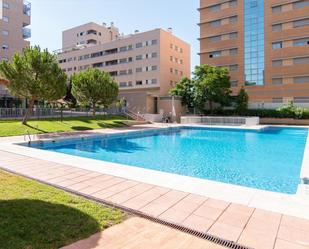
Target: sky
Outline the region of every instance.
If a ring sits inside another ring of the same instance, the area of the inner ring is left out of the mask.
[[[191,56],[192,70],[199,62],[199,57],[197,54],[199,51],[199,44],[197,39],[199,36],[199,29],[198,25],[199,17],[197,9],[199,6],[199,0],[29,0],[32,5],[31,29],[32,29],[31,45],[39,45],[43,48],[48,48],[50,52],[61,48],[62,31],[66,29],[92,21],[100,24],[104,22],[108,24],[111,22],[120,29],[120,33],[129,34],[134,32],[134,30],[145,31],[157,28],[173,28],[173,33],[180,38],[191,44]]]

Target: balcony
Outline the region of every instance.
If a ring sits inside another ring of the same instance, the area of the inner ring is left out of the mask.
[[[23,6],[23,14],[24,14],[30,17],[31,15],[31,3],[24,1]]]
[[[31,29],[27,28],[23,27],[25,28],[22,28],[23,38],[26,39],[30,38],[31,36]]]

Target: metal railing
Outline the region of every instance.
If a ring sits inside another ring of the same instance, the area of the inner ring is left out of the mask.
[[[94,114],[93,113],[92,109],[88,108],[61,109],[51,108],[34,108],[32,113],[30,116],[31,119],[55,118],[68,117],[74,117],[91,116]],[[22,108],[0,108],[0,119],[22,119],[25,114],[26,114],[27,110],[28,109]],[[115,107],[116,108],[101,108],[96,110],[96,115],[104,115],[108,114],[115,115],[124,115],[124,111],[120,109]]]

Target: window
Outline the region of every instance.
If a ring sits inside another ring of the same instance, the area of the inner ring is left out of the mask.
[[[69,57],[67,61],[70,62],[73,60],[72,57],[70,59]]]
[[[272,84],[275,85],[281,85],[283,83],[283,79],[281,78],[273,78],[272,80]]]
[[[157,53],[155,52],[154,51],[151,55],[152,58],[156,58],[157,57]]]
[[[212,27],[219,27],[221,24],[221,20],[217,20],[209,22],[209,25]]]
[[[136,73],[139,73],[143,71],[142,68],[143,67],[138,67],[140,68],[136,68]]]
[[[230,55],[237,55],[238,51],[238,49],[236,48],[232,48],[234,49],[230,49],[229,52]]]
[[[183,64],[183,60],[181,58],[179,62],[181,63],[179,64]]]
[[[282,60],[273,60],[272,62],[272,66],[275,67],[281,67],[282,65]]]
[[[124,47],[120,47],[119,50],[121,52],[123,52],[127,51],[127,47],[125,45]]]
[[[309,18],[305,19],[299,20],[293,22],[293,26],[294,28],[308,26],[309,24]]]
[[[298,1],[293,3],[293,8],[296,9],[305,7],[309,7],[309,1],[307,0],[301,0],[303,1]]]
[[[293,46],[304,46],[309,45],[309,36],[308,38],[304,38],[295,40],[293,42]]]
[[[221,56],[221,51],[216,51],[209,53],[209,58],[216,58]]]
[[[309,97],[294,97],[294,103],[309,103]]]
[[[231,0],[229,3],[229,7],[236,7],[237,5],[237,0]]]
[[[229,34],[229,39],[237,39],[238,35],[237,32],[234,32]]]
[[[273,42],[272,45],[272,49],[280,49],[284,46],[283,45],[281,41],[279,42]]]
[[[133,49],[133,45],[129,45],[127,48],[128,51]]]
[[[136,48],[140,48],[144,46],[143,45],[141,42],[136,44]]]
[[[298,77],[294,77],[293,80],[294,83],[309,83],[309,76],[296,76]]]
[[[127,74],[127,70],[120,70],[119,73],[119,75],[126,75]]]
[[[173,73],[173,68],[170,68],[170,73]]]
[[[180,49],[180,53],[183,53],[183,49],[181,47]]]
[[[152,46],[153,45],[155,45],[159,42],[156,40],[157,39],[151,41]]]
[[[280,6],[274,6],[276,7],[272,7],[272,13],[280,13],[282,11],[282,7]]]
[[[132,62],[133,60],[132,56],[131,58],[130,56],[128,59],[128,62]]]
[[[157,70],[157,66],[155,65],[151,67],[152,72],[153,71],[156,71]]]
[[[237,87],[238,83],[238,81],[236,80],[232,80],[231,83],[231,87]]]
[[[234,17],[229,17],[229,23],[232,24],[236,23],[237,21],[237,16],[232,16]]]
[[[127,85],[127,83],[125,82],[120,82],[119,85],[121,87],[126,87]]]
[[[237,71],[238,69],[238,65],[236,64],[234,65],[230,65],[229,68],[230,71]]]
[[[173,60],[173,56],[170,56],[170,61],[173,62],[174,58]]]
[[[3,36],[8,36],[9,35],[9,31],[5,30],[1,30],[3,31],[1,32]]]
[[[170,49],[173,49],[173,44],[170,44]]]
[[[217,4],[217,5],[210,6],[209,8],[210,12],[215,12],[220,11],[221,7],[221,4]]]
[[[274,32],[278,32],[282,31],[282,24],[274,24],[276,25],[272,25],[272,31]]]
[[[151,82],[151,84],[157,84],[157,79],[152,79]]]
[[[141,81],[136,81],[136,85],[142,85],[144,83]]]
[[[9,22],[9,17],[5,16],[3,16],[2,19],[4,22]]]
[[[4,2],[3,4],[3,8],[7,9],[11,8],[9,6],[9,3]]]
[[[119,60],[119,64],[123,64],[127,63],[127,58],[124,58]]]
[[[309,64],[309,57],[303,57],[299,58],[294,58],[293,60],[293,64]]]
[[[272,103],[283,103],[283,98],[281,97],[275,97],[277,98],[272,98]]]
[[[221,35],[217,36],[209,37],[209,40],[212,42],[216,42],[221,41]]]
[[[141,55],[137,55],[136,58],[136,60],[142,60],[143,58],[143,56]]]

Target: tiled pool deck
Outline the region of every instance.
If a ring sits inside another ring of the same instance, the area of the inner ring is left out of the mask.
[[[0,168],[39,180],[43,182],[85,195],[91,196],[101,200],[110,202],[141,211],[155,217],[176,223],[229,240],[254,248],[267,249],[302,249],[309,248],[309,220],[298,218],[283,214],[268,211],[239,204],[223,201],[208,197],[167,188],[115,176],[92,171],[27,156],[16,154],[12,152],[2,151],[0,146]],[[20,141],[21,137],[17,138],[9,138],[10,141]],[[40,137],[50,137],[54,135],[44,135]],[[103,132],[113,132],[111,129]]]

